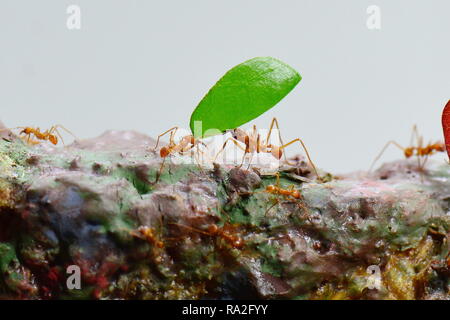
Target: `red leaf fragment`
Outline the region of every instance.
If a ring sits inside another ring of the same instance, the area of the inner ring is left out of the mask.
[[[444,134],[446,147],[448,155],[450,159],[450,100],[449,100],[444,108],[442,116],[442,123]]]

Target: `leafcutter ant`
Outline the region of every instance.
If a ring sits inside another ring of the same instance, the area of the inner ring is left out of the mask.
[[[251,154],[252,158],[255,153],[267,153],[272,155],[275,159],[279,160],[284,154],[284,149],[296,142],[300,143],[316,176],[319,178],[319,175],[306,147],[306,146],[302,140],[298,138],[284,144],[282,140],[277,119],[273,117],[270,128],[265,140],[262,139],[254,124],[252,132],[250,135],[239,127],[232,130],[228,130],[232,135],[232,137],[227,139],[220,150],[216,155],[214,160],[216,160],[219,155],[225,148],[228,142],[234,143],[238,148],[244,152],[244,154],[240,165],[241,167],[247,154]],[[281,146],[270,143],[270,137],[275,127],[277,129]],[[285,161],[289,163],[286,158]]]

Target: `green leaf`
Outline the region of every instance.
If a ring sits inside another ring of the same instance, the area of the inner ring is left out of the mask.
[[[192,114],[190,121],[190,128],[195,137],[204,137],[218,134],[227,130],[236,128],[254,119],[274,106],[281,100],[300,82],[301,78],[298,72],[288,65],[281,61],[270,57],[257,57],[236,66],[230,70],[215,84],[201,101]],[[201,128],[195,123],[201,120]],[[218,132],[206,132],[215,128]]]

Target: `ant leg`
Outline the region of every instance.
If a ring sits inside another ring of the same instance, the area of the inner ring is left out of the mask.
[[[164,157],[159,170],[157,173],[156,179],[154,183],[152,184],[156,184],[159,181],[160,177],[162,174],[162,173],[165,163],[167,157]]]
[[[272,205],[266,210],[265,215],[266,216],[268,215],[269,211],[273,209],[275,206],[279,204],[279,200],[277,198],[274,202],[274,204]]]
[[[425,166],[429,157],[428,155],[424,155],[424,160],[419,162],[419,171],[423,173],[424,171],[425,173]],[[420,160],[420,158],[418,155],[418,159]]]
[[[41,143],[37,140],[33,140],[31,137],[31,133],[25,134],[26,133],[22,133],[26,136],[19,135],[19,138],[24,142],[29,145],[35,145]]]
[[[292,144],[296,142],[299,142],[302,146],[305,152],[309,162],[313,169],[315,173],[318,178],[320,177],[314,164],[311,159],[308,151],[303,141],[299,138],[297,138],[286,144],[281,146],[280,149],[281,150]]]
[[[72,137],[76,140],[78,140],[77,136],[72,132],[65,127],[59,124],[53,126],[55,131],[61,136],[58,130],[59,129],[57,128],[62,129],[71,135],[72,135]]]
[[[221,149],[216,155],[214,158],[213,162],[216,162],[217,158],[218,158],[219,154],[223,152],[228,142],[231,141],[239,148],[243,151],[245,152],[245,149],[240,145],[238,141],[231,137],[226,140]]]
[[[269,140],[271,136],[272,130],[274,129],[274,125],[275,126],[278,133],[279,143],[280,141],[281,145],[284,145],[283,138],[282,140],[281,132],[279,126],[278,121],[276,117],[274,117],[271,122],[271,123],[268,134],[266,138],[265,143],[266,145],[269,144]],[[285,153],[283,151],[283,157],[286,163],[289,164]]]
[[[168,224],[179,226],[177,227],[182,227],[187,229],[188,230],[202,234],[209,236],[212,236],[212,234],[199,229],[195,228],[185,225],[173,222]]]
[[[253,151],[251,154],[250,152],[250,157],[249,162],[247,168],[247,170],[249,170],[253,159],[255,153]]]
[[[414,144],[414,139],[416,139],[416,142],[418,147],[421,147],[421,142],[422,138],[419,134],[418,132],[417,125],[414,125],[412,129],[410,141],[410,145],[413,146]]]
[[[245,150],[244,152],[241,163],[238,167],[239,168],[241,168],[243,166],[245,159],[245,158],[247,154],[247,153]]]
[[[417,155],[418,165],[418,170],[420,175],[421,183],[424,183],[424,169],[427,157],[426,155],[425,158],[423,162],[421,160],[421,156],[419,155]]]
[[[158,136],[156,144],[153,150],[153,151],[157,151],[156,150],[159,144],[160,138],[164,136],[165,135],[170,132],[171,133],[170,138],[170,143],[174,142],[173,141],[173,138],[174,134],[178,129],[178,127],[176,126],[166,131]]]
[[[392,140],[390,141],[388,141],[384,147],[383,147],[381,151],[373,161],[370,167],[368,172],[370,173],[372,170],[375,164],[381,157],[384,153],[388,146],[392,144],[394,145],[403,151],[404,151],[404,148],[399,144],[396,141]]]
[[[422,171],[421,160],[421,156],[419,155],[417,155],[417,159],[418,169],[420,171]]]
[[[26,143],[29,144],[30,144],[31,134],[32,133],[29,133],[25,135],[26,137]]]
[[[274,125],[276,126],[279,131],[278,123],[277,119],[274,117],[271,122],[271,125],[270,125],[268,133],[266,137],[265,144],[268,144],[269,142]]]
[[[428,159],[428,156],[425,156],[425,158],[422,164],[422,167],[424,170],[425,166],[425,165]]]
[[[199,160],[198,154],[201,152],[199,148],[199,144],[197,144],[196,147],[197,151],[195,152],[194,153],[194,158],[197,163],[198,169],[199,167],[200,172],[204,173],[203,169],[200,163],[200,158]]]
[[[278,172],[276,174],[276,185],[279,189],[281,187],[280,182],[280,176]]]
[[[177,127],[176,129],[175,129],[172,131],[171,131],[169,139],[169,144],[174,145],[175,145],[175,140],[174,142],[175,135],[178,129]]]

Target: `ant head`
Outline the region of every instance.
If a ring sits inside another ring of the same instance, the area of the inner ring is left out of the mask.
[[[411,147],[404,149],[404,154],[406,158],[409,158],[414,155],[413,154],[414,149]]]
[[[19,133],[22,134],[30,134],[32,133],[32,129],[28,127],[26,127]]]
[[[167,157],[170,153],[170,149],[167,147],[162,147],[160,150],[160,157],[163,158]]]
[[[266,190],[267,192],[271,192],[275,191],[276,187],[273,185],[268,185],[267,187],[266,185]]]
[[[435,147],[435,150],[439,152],[445,152],[446,150],[445,145],[442,143],[437,143]]]
[[[51,143],[55,145],[58,143],[58,139],[56,135],[49,135],[48,138]]]

